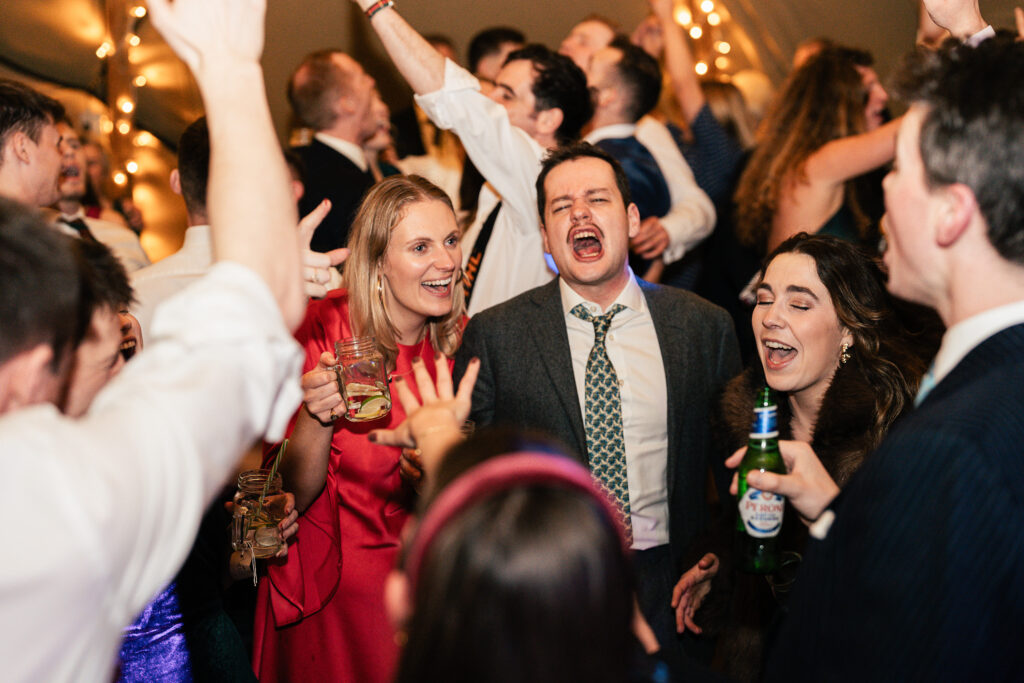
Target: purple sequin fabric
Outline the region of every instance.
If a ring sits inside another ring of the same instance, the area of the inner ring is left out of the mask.
[[[172,582],[139,614],[134,623],[125,629],[120,655],[120,670],[119,683],[153,683],[192,682],[188,650],[183,628],[183,620],[176,590],[176,584]]]

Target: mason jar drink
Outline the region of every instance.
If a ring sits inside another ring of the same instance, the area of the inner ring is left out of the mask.
[[[335,368],[338,377],[339,389],[346,407],[345,416],[349,421],[358,422],[377,420],[389,414],[391,407],[391,398],[384,359],[372,337],[365,336],[339,340],[335,343],[335,347],[338,364]]]
[[[268,482],[269,470],[260,469],[242,472],[238,477],[237,490],[233,500],[235,504],[232,523],[232,546],[234,550],[251,550],[256,558],[265,558],[274,556],[280,549],[282,543],[278,525],[285,517],[286,497],[283,493],[281,475],[277,474]]]

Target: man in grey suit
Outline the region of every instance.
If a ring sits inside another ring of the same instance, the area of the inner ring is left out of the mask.
[[[459,379],[474,356],[481,360],[471,417],[479,425],[500,424],[541,429],[563,440],[620,502],[635,553],[640,607],[670,657],[677,656],[683,644],[676,635],[670,598],[684,549],[707,520],[706,482],[709,459],[709,417],[723,384],[740,369],[735,333],[725,312],[691,294],[638,281],[627,265],[629,239],[635,235],[641,223],[622,168],[606,153],[586,142],[555,150],[545,161],[536,185],[544,246],[561,272],[557,279],[476,315],[469,321],[454,367]],[[719,474],[724,475],[721,458],[714,458]],[[720,490],[729,483],[719,476]]]

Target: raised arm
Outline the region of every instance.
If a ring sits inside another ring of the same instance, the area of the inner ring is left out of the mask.
[[[399,15],[394,7],[388,7],[376,11],[369,20],[396,67],[416,94],[426,94],[440,89],[444,83],[445,58]],[[374,0],[352,0],[364,11],[380,4]]]
[[[706,101],[695,71],[695,64],[683,29],[673,18],[674,4],[671,0],[649,0],[650,7],[661,24],[664,43],[664,64],[670,78],[675,96],[688,123],[693,123]]]
[[[840,184],[890,162],[895,154],[896,135],[902,118],[898,118],[872,131],[845,137],[829,142],[813,153],[806,162],[806,169],[808,177],[816,181]]]
[[[259,59],[262,51],[265,0],[224,0],[216,4],[208,0],[151,0],[149,7],[155,26],[195,75],[205,106],[212,141],[208,201],[215,259],[237,262],[255,271],[267,283],[290,329],[294,329],[302,319],[305,303],[300,270],[299,246],[295,229],[297,218],[295,203],[290,193],[287,170],[272,126]]]
[[[923,4],[929,16],[940,27],[949,31],[951,35],[961,41],[966,40],[989,25],[983,18],[980,11],[979,0],[923,0]]]

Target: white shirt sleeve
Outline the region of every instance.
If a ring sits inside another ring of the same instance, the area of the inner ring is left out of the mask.
[[[515,229],[523,233],[534,234],[538,229],[535,185],[545,150],[523,130],[512,125],[505,108],[480,92],[479,83],[469,72],[446,59],[444,84],[440,90],[415,97],[416,102],[439,128],[455,132],[459,137],[469,157],[484,177],[502,196],[503,206],[515,211],[521,219],[513,222]]]
[[[669,237],[669,245],[661,256],[667,264],[679,260],[710,234],[714,228],[716,217],[713,204],[707,195],[696,183],[693,173],[665,125],[649,116],[645,116],[637,125],[635,136],[650,152],[661,170],[670,191],[671,207],[670,212],[660,219]]]
[[[175,574],[193,542],[202,513],[215,491],[225,484],[242,452],[263,434],[279,439],[301,397],[299,380],[303,354],[285,326],[271,293],[255,273],[237,264],[220,263],[209,275],[166,302],[156,315],[146,348],[97,397],[87,415],[78,421],[61,416],[49,405],[17,411],[0,418],[0,467],[10,483],[5,499],[8,514],[7,551],[0,567],[0,651],[9,680],[109,680],[122,629]]]

